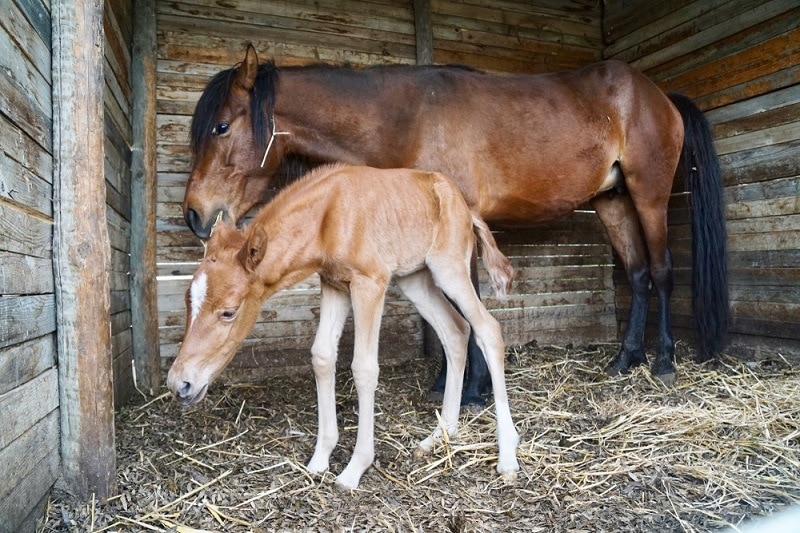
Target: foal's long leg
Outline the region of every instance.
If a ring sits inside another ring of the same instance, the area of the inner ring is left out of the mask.
[[[461,401],[462,405],[471,405],[482,406],[486,404],[484,395],[491,392],[491,382],[484,356],[475,340],[474,333],[470,332],[467,348],[467,377]],[[438,393],[445,391],[447,371],[447,359],[446,354],[442,354],[441,370],[434,384],[431,388],[429,399],[435,400]],[[474,247],[470,264],[470,276],[475,293],[479,296],[479,287],[477,259],[477,251]]]
[[[330,456],[338,441],[338,432],[336,416],[335,389],[335,368],[339,342],[345,321],[350,311],[350,300],[348,295],[335,289],[323,281],[321,285],[320,320],[312,350],[312,364],[316,380],[318,411],[318,434],[314,453],[308,464],[308,470],[315,473],[321,473],[328,469]]]
[[[442,343],[447,361],[447,373],[443,399],[442,418],[448,435],[455,436],[458,429],[458,419],[460,408],[461,392],[465,366],[465,351],[470,330],[469,325],[446,299],[439,288],[435,284],[429,270],[425,269],[396,280],[397,285],[415,306],[422,316],[436,332]],[[442,428],[438,424],[432,434],[420,443],[420,452],[427,452],[431,450],[434,442],[441,438]]]
[[[454,262],[451,257],[429,257],[428,263],[436,283],[442,290],[459,308],[472,327],[478,345],[483,352],[491,378],[493,388],[496,412],[499,455],[497,472],[511,476],[520,469],[515,455],[519,439],[510,412],[504,374],[504,364],[505,348],[500,325],[481,303],[471,286],[466,263]]]
[[[374,461],[374,401],[379,372],[378,363],[378,347],[379,333],[386,287],[389,280],[381,281],[363,277],[356,277],[350,281],[350,287],[355,327],[355,338],[354,355],[351,367],[358,396],[359,405],[357,439],[352,458],[343,472],[338,476],[337,481],[343,488],[353,489],[357,488],[360,478]]]

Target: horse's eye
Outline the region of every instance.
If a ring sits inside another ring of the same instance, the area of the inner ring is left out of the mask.
[[[222,135],[228,132],[229,128],[229,124],[225,123],[220,123],[212,129],[212,135]]]
[[[228,308],[230,309],[225,309],[221,312],[220,317],[223,321],[229,322],[234,320],[236,318],[238,309]]]

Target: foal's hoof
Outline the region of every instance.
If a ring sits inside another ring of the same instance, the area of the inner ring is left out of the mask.
[[[505,472],[500,474],[501,480],[506,484],[515,484],[518,479],[518,471],[511,471],[509,472]]]

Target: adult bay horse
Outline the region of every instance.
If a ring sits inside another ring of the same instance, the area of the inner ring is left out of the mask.
[[[700,110],[687,98],[676,94],[665,95],[650,79],[621,61],[605,61],[576,70],[540,75],[493,75],[458,66],[387,66],[356,68],[319,65],[278,68],[271,61],[260,65],[255,50],[249,45],[243,63],[214,75],[198,101],[192,121],[191,135],[194,163],[187,185],[183,207],[187,225],[201,238],[207,237],[218,213],[235,222],[264,200],[272,178],[284,158],[299,156],[321,162],[341,162],[383,168],[413,168],[439,171],[454,180],[470,207],[492,225],[528,226],[560,217],[588,202],[595,209],[625,269],[632,288],[630,317],[620,350],[608,367],[609,374],[625,373],[635,365],[646,363],[644,334],[651,290],[658,294],[658,338],[651,373],[667,383],[675,382],[674,347],[670,323],[669,302],[673,286],[672,262],[667,246],[667,209],[675,174],[680,160],[692,193],[693,314],[703,361],[718,354],[727,329],[728,303],[721,174],[709,127]],[[472,349],[464,402],[478,402],[488,378],[481,359]]]

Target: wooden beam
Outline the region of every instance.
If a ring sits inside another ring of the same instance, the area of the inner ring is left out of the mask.
[[[134,29],[131,73],[133,94],[132,103],[132,122],[131,209],[130,282],[134,368],[138,388],[153,394],[158,389],[160,380],[160,364],[156,278],[156,206],[157,176],[156,153],[156,21],[154,0],[143,0],[134,3]]]
[[[53,76],[53,139],[54,243],[53,247],[57,317],[57,348],[61,418],[61,445],[64,488],[81,499],[94,494],[103,500],[115,492],[114,414],[110,330],[110,305],[109,282],[110,248],[106,218],[106,186],[104,174],[104,141],[103,0],[54,0],[52,4]]]
[[[417,64],[422,65],[433,64],[433,37],[431,19],[431,5],[430,0],[413,0],[413,5],[415,28]]]

